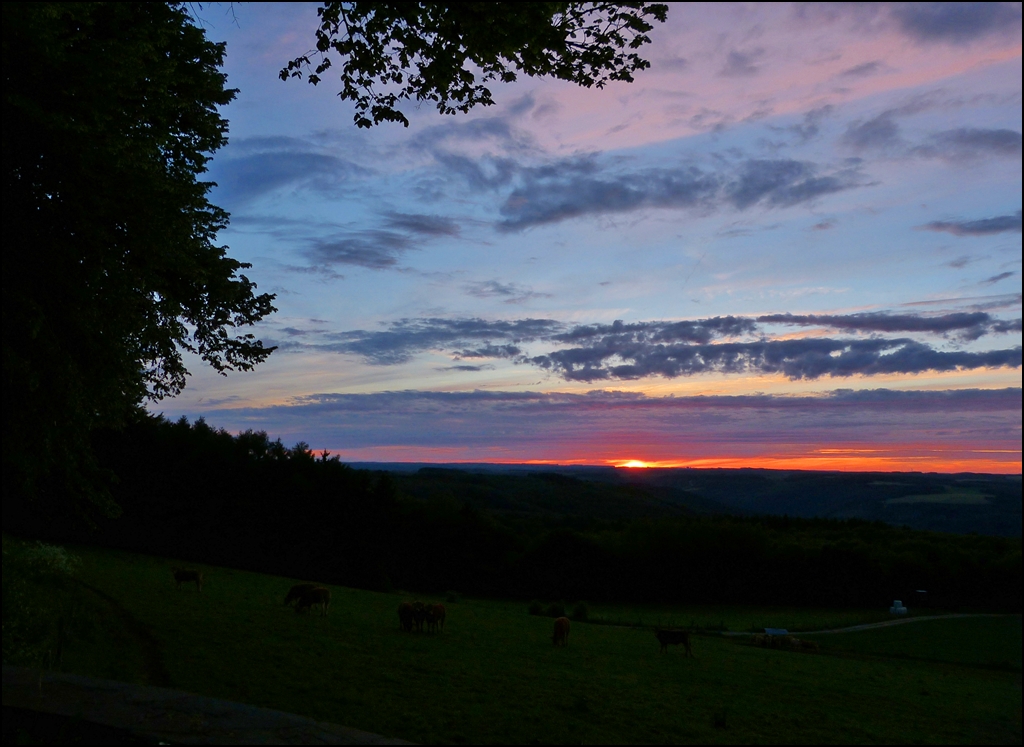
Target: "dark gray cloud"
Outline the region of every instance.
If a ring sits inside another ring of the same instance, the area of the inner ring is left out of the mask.
[[[957,221],[934,221],[919,227],[925,230],[945,232],[960,236],[980,236],[1011,232],[1021,233],[1022,229],[1022,213],[1019,209],[1015,214],[996,216],[984,219]]]
[[[376,365],[389,365],[407,362],[415,354],[429,350],[457,351],[458,357],[483,357],[508,358],[519,354],[518,344],[546,338],[564,330],[564,324],[548,319],[531,319],[507,321],[489,321],[476,318],[466,319],[423,318],[419,319],[403,319],[390,324],[386,330],[376,331],[358,330],[328,335],[332,343],[320,346],[337,352],[357,354]]]
[[[427,150],[431,152],[461,146],[459,144],[489,142],[494,144],[504,151],[527,151],[533,148],[532,139],[529,133],[517,129],[509,118],[502,116],[478,117],[474,119],[448,121],[444,124],[425,128],[415,135],[410,144],[412,148]],[[534,106],[533,97],[527,96],[522,98],[512,106],[511,113],[517,115],[524,113]]]
[[[973,311],[1020,310],[1022,303],[1022,293],[1017,293],[965,297],[944,298],[904,303],[899,306],[912,308],[916,307],[935,306],[946,308],[953,306],[964,308]]]
[[[909,339],[838,340],[814,338],[806,339],[687,345],[598,344],[563,350],[529,358],[528,362],[557,374],[566,380],[587,382],[660,376],[670,378],[708,373],[744,373],[781,374],[793,380],[839,377],[921,373],[927,371],[948,371],[1021,365],[1021,347],[980,353],[938,351],[928,345]]]
[[[796,134],[799,138],[801,142],[806,142],[817,136],[820,131],[820,126],[822,121],[833,114],[835,110],[834,105],[825,105],[811,110],[805,113],[801,124],[792,126],[788,129]]]
[[[416,234],[433,237],[448,236],[457,236],[460,232],[459,225],[452,219],[444,216],[432,215],[397,213],[393,212],[386,215],[386,225],[390,228],[394,228]]]
[[[626,324],[619,319],[609,325],[579,325],[565,332],[553,334],[550,339],[562,343],[615,344],[655,344],[685,342],[690,343],[708,343],[714,339],[755,333],[759,330],[754,320],[742,317],[726,316],[690,321],[671,322],[657,321]]]
[[[743,162],[731,172],[719,174],[705,172],[694,166],[682,166],[676,169],[656,168],[625,174],[603,173],[592,159],[576,159],[540,168],[524,169],[517,185],[500,210],[505,219],[499,225],[500,230],[511,231],[586,215],[632,211],[645,208],[710,209],[727,204],[742,210],[758,205],[774,208],[791,206],[858,186],[862,183],[860,174],[853,168],[826,169],[810,163],[788,159],[768,160],[753,159]]]
[[[843,191],[859,184],[859,176],[853,169],[844,169],[820,176],[818,167],[810,163],[785,159],[787,160],[750,160],[743,165],[737,175],[724,189],[728,200],[737,208],[742,210],[759,203],[772,207],[786,207],[809,201],[825,195]]]
[[[492,370],[496,367],[490,364],[478,365],[462,364],[460,365],[456,365],[438,368],[437,370],[444,371],[478,372],[485,370]]]
[[[975,340],[994,330],[994,326],[998,321],[985,312],[963,312],[932,316],[877,312],[842,315],[802,315],[784,314],[764,315],[757,317],[757,322],[802,326],[818,326],[841,330],[894,333],[899,332],[919,332],[935,334],[955,333],[963,339]]]
[[[496,280],[468,283],[464,287],[468,294],[480,298],[500,298],[509,304],[517,304],[526,302],[533,299],[542,298],[552,298],[551,294],[543,293],[538,293],[529,288],[521,286],[515,283],[502,283]]]
[[[401,258],[407,252],[418,249],[424,241],[435,238],[457,236],[460,229],[454,220],[443,216],[392,212],[385,215],[386,228],[357,231],[337,232],[333,235],[308,241],[305,253],[312,265],[301,271],[321,273],[329,276],[335,273],[330,268],[336,265],[353,265],[378,270],[397,269]]]
[[[520,165],[514,159],[506,157],[486,156],[476,160],[462,155],[443,152],[434,152],[434,158],[441,166],[462,179],[474,190],[492,190],[507,186],[521,169]]]
[[[933,134],[928,138],[928,142],[912,149],[912,154],[920,156],[938,158],[953,161],[971,160],[990,156],[1019,157],[1022,151],[1022,136],[1020,132],[1008,129],[958,128]]]
[[[889,110],[871,119],[852,123],[841,138],[842,143],[857,150],[872,149],[887,149],[901,144],[901,139],[899,135],[899,127],[894,118],[895,114],[894,110]]]
[[[987,285],[991,285],[1012,277],[1016,275],[1016,273],[1011,271],[1004,271],[1006,272],[999,273],[982,281],[981,284]]]
[[[594,458],[608,453],[608,446],[621,448],[620,457],[670,458],[685,454],[694,458],[769,454],[781,444],[811,445],[812,450],[833,445],[865,444],[864,448],[883,448],[914,443],[945,452],[970,448],[1013,450],[1020,449],[1021,388],[995,390],[958,390],[946,391],[840,390],[817,396],[738,396],[650,397],[634,392],[596,391],[584,394],[490,391],[442,392],[398,391],[363,394],[318,393],[297,398],[284,405],[241,409],[234,403],[216,412],[217,422],[235,432],[255,427],[290,441],[299,440],[343,452],[343,458],[472,461],[493,461],[497,452],[506,460]],[[205,412],[184,410],[167,414],[197,416]],[[421,451],[402,452],[395,447],[424,447]]]
[[[756,49],[744,52],[736,50],[729,52],[725,64],[718,74],[729,77],[748,77],[756,75],[760,68],[754,64],[764,53],[764,49]]]
[[[613,413],[644,409],[666,412],[708,408],[747,411],[766,407],[792,413],[805,410],[817,413],[834,407],[847,410],[851,404],[874,410],[923,411],[946,412],[964,410],[983,412],[1017,411],[1019,417],[1023,391],[1019,388],[938,390],[840,389],[814,396],[768,395],[651,397],[639,392],[599,390],[581,394],[479,390],[455,392],[408,390],[360,394],[321,393],[295,397],[289,405],[278,405],[268,409],[304,408],[306,412],[348,410],[363,413],[371,411],[414,412],[424,405],[430,408],[439,405],[452,408],[452,412],[466,412],[465,408],[476,405],[491,406],[519,413],[528,408],[537,413],[547,411],[554,416],[573,410],[593,410]]]
[[[757,318],[721,317],[675,322],[661,321],[568,326],[550,319],[491,321],[480,319],[403,319],[379,331],[359,330],[322,336],[325,342],[306,346],[361,356],[374,365],[390,365],[407,362],[416,354],[429,350],[444,351],[458,359],[503,359],[540,368],[567,380],[584,381],[624,380],[655,376],[671,378],[714,372],[781,374],[793,379],[939,371],[1020,365],[1021,347],[983,352],[944,351],[910,338],[831,339],[811,338],[780,340],[765,339],[760,324],[796,326],[825,326],[843,331],[867,333],[906,332],[935,335],[953,334],[962,339],[975,340],[986,334],[1019,331],[1020,321],[998,320],[983,312],[934,316],[905,314],[801,315],[767,315]],[[541,343],[554,350],[531,356],[524,348],[528,343]]]
[[[1003,333],[1022,332],[1022,319],[1017,319],[1015,320],[999,320],[992,324],[992,331],[998,333]]]
[[[946,263],[946,265],[955,269],[962,269],[973,262],[978,261],[977,259],[968,255],[963,255]]]
[[[924,3],[898,3],[893,5],[891,13],[904,33],[920,42],[936,42],[967,43],[990,35],[1011,33],[1021,27],[1021,4],[1016,2],[928,2]]]
[[[838,74],[842,77],[865,77],[874,74],[884,67],[882,61],[869,61],[848,69]]]
[[[350,161],[320,151],[306,141],[285,137],[254,138],[233,142],[223,158],[213,159],[210,170],[211,178],[218,183],[218,198],[230,205],[243,203],[275,190],[288,187],[330,192],[338,189],[354,177],[365,175],[367,170]]]
[[[406,235],[384,230],[368,230],[330,238],[313,240],[306,253],[314,266],[328,266],[342,264],[354,265],[378,270],[395,268],[402,254],[415,248],[411,239]]]
[[[900,157],[937,158],[953,162],[974,160],[989,157],[1019,157],[1022,150],[1022,135],[1015,130],[965,127],[932,133],[921,143],[913,146],[902,138],[898,118],[915,114],[941,105],[931,97],[924,96],[910,100],[901,106],[884,111],[871,119],[852,121],[840,139],[840,143],[857,151],[877,151]]]

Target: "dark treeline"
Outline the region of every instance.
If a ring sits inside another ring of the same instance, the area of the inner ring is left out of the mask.
[[[115,476],[111,492],[124,511],[119,518],[95,518],[93,528],[69,517],[60,518],[5,500],[4,531],[67,541],[78,541],[189,560],[371,589],[400,588],[425,592],[455,590],[470,594],[530,598],[693,603],[727,603],[878,607],[926,588],[930,606],[1021,610],[1021,539],[917,532],[876,522],[683,514],[588,519],[540,511],[527,517],[480,509],[465,492],[465,474],[435,470],[427,476],[440,486],[427,498],[410,496],[389,473],[354,470],[301,444],[290,449],[258,432],[233,436],[204,423],[145,418],[122,431],[97,433],[94,446],[100,464]],[[547,491],[593,490],[585,481],[526,475],[503,475],[475,481],[477,491],[499,483],[507,493],[531,493],[542,482]],[[627,487],[621,500],[637,505],[636,487]],[[613,502],[604,486],[601,494],[605,507]]]

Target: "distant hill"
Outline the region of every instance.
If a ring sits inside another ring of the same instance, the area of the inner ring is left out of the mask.
[[[1022,533],[1022,481],[1019,475],[904,473],[864,473],[743,469],[617,469],[612,467],[539,465],[358,463],[353,467],[391,472],[402,490],[413,497],[434,498],[447,494],[477,507],[507,515],[615,520],[690,514],[783,515],[806,518],[860,519],[925,530],[963,534],[1020,537]]]

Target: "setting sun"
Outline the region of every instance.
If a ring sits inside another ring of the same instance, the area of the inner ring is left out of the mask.
[[[630,460],[625,462],[618,465],[617,466],[625,468],[648,468],[648,463],[638,460]]]

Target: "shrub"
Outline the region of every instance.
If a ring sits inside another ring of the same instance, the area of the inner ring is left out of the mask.
[[[530,615],[543,615],[544,609],[542,603],[538,600],[534,600],[529,603],[528,607],[528,611]]]
[[[574,606],[572,614],[572,619],[578,621],[585,621],[588,619],[589,611],[587,604],[581,601]]]
[[[83,609],[73,584],[74,573],[81,560],[63,548],[38,542],[32,545],[3,537],[3,578],[2,611],[3,639],[2,656],[4,664],[15,664],[59,669],[68,640],[89,627],[89,621],[83,618]]]
[[[452,591],[447,591],[445,597],[445,601],[448,603],[457,603],[461,601],[461,596],[458,592]]]

